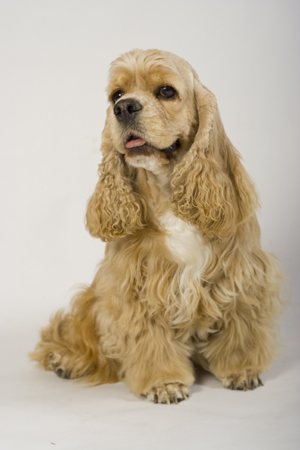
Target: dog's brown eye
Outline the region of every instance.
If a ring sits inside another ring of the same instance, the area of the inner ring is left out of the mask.
[[[120,90],[116,92],[112,95],[112,99],[113,103],[117,103],[115,102],[123,95],[123,91]]]
[[[158,98],[162,98],[169,99],[175,97],[177,94],[176,90],[170,86],[165,86],[167,87],[163,87],[159,88],[157,92],[156,91],[156,95]]]

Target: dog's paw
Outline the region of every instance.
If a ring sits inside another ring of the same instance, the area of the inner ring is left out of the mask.
[[[173,403],[177,404],[180,402],[189,398],[189,388],[181,383],[167,383],[161,385],[152,387],[148,393],[142,394],[142,396],[155,403],[169,404]]]
[[[64,357],[62,357],[59,353],[55,352],[50,352],[47,356],[47,363],[48,369],[54,371],[60,378],[69,379],[71,378],[71,370],[68,369],[65,364]]]
[[[264,385],[259,377],[259,372],[254,370],[246,370],[238,373],[235,373],[225,377],[221,378],[221,381],[224,387],[233,390],[241,390],[245,391],[249,390],[253,390],[258,387]]]

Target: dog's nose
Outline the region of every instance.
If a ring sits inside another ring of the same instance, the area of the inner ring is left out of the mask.
[[[141,110],[142,109],[142,105],[137,101],[133,99],[123,99],[125,100],[121,100],[114,106],[113,111],[118,121],[121,122],[126,123],[135,118],[137,112]]]

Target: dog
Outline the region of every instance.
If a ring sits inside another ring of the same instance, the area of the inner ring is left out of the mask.
[[[103,157],[99,169],[99,180],[87,206],[86,227],[92,236],[107,242],[105,256],[92,284],[81,291],[73,300],[69,312],[58,311],[41,334],[41,340],[30,357],[47,370],[52,370],[62,378],[81,378],[91,384],[113,383],[122,379],[136,396],[158,403],[176,403],[189,398],[189,388],[194,382],[195,366],[200,365],[217,377],[226,388],[241,390],[254,389],[262,384],[260,374],[269,368],[276,354],[276,321],[281,308],[280,288],[281,272],[275,257],[263,251],[260,242],[260,230],[256,215],[259,204],[254,185],[242,164],[240,155],[225,133],[215,97],[200,81],[194,69],[183,59],[169,52],[154,50],[134,50],[122,55],[111,64],[107,91],[109,103],[101,147]]]

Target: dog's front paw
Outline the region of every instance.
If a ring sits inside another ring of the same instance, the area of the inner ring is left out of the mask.
[[[181,383],[166,383],[161,385],[152,387],[149,391],[143,394],[142,393],[142,397],[146,397],[147,399],[156,403],[170,404],[173,403],[177,404],[180,402],[189,398],[189,388]]]
[[[254,370],[245,370],[238,373],[235,373],[225,377],[221,378],[221,381],[224,387],[233,390],[241,390],[246,391],[250,389],[253,390],[258,387],[264,385],[259,377],[259,372]]]

